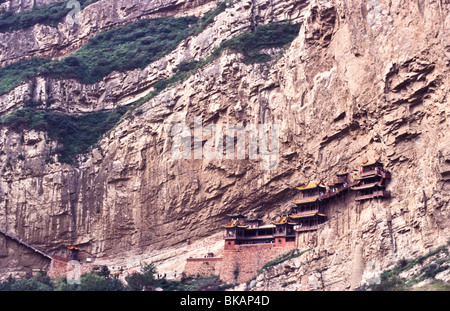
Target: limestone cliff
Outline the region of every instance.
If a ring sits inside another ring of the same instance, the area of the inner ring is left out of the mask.
[[[383,0],[306,1],[302,0],[244,0],[234,2],[201,33],[185,40],[170,54],[143,69],[111,74],[96,84],[88,85],[69,79],[33,78],[0,97],[0,111],[4,115],[22,107],[28,98],[44,103],[40,108],[80,114],[125,105],[148,94],[155,82],[168,76],[176,65],[184,61],[205,59],[222,42],[243,31],[245,27],[287,20],[302,23],[298,37],[284,51],[274,50],[272,62],[249,64],[243,62],[243,55],[227,50],[193,75],[142,104],[139,111],[113,128],[83,160],[71,165],[48,161],[57,145],[46,132],[36,131],[15,132],[5,127],[0,130],[0,227],[50,252],[69,244],[83,245],[96,258],[107,258],[109,264],[131,268],[143,261],[154,261],[166,272],[181,272],[183,259],[192,254],[201,255],[212,250],[221,252],[221,226],[229,212],[254,212],[269,219],[285,209],[296,196],[295,186],[311,179],[330,181],[336,172],[347,169],[355,179],[364,160],[379,158],[393,175],[388,187],[393,196],[390,200],[357,203],[350,197],[334,205],[329,212],[329,220],[315,233],[301,238],[299,249],[314,249],[303,263],[312,267],[298,272],[292,281],[295,289],[351,289],[401,259],[418,255],[446,243],[449,237],[450,160],[448,108],[450,51],[450,3],[442,0],[424,0],[396,3]],[[214,7],[215,1],[142,1],[100,0],[82,10],[82,24],[71,29],[63,22],[56,27],[37,25],[28,29],[0,34],[0,60],[3,65],[33,56],[62,57],[76,51],[95,33],[143,17],[199,15]],[[204,124],[242,124],[272,123],[281,125],[279,164],[275,170],[261,170],[259,160],[172,160],[170,126],[185,119],[191,127],[195,116],[202,116]],[[19,270],[18,265],[9,265],[2,273]]]

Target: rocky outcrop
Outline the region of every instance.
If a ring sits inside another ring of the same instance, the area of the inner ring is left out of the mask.
[[[132,22],[140,18],[153,18],[162,16],[197,15],[204,13],[214,6],[215,2],[208,0],[187,1],[179,0],[150,1],[128,0],[114,1],[100,0],[84,8],[79,15],[80,23],[70,23],[65,20],[61,21],[57,27],[38,24],[30,28],[6,33],[0,33],[0,64],[4,65],[24,58],[39,57],[48,57],[55,58],[64,56],[77,50],[91,37],[96,34],[116,26]]]
[[[142,105],[139,112],[120,122],[78,165],[59,164],[51,159],[52,150],[57,147],[43,132],[14,133],[4,127],[1,132],[0,222],[10,231],[37,245],[52,250],[68,243],[82,245],[97,257],[108,257],[110,262],[121,265],[133,256],[158,261],[166,271],[182,271],[183,265],[164,266],[164,260],[184,262],[188,244],[198,242],[219,231],[228,212],[254,212],[269,219],[285,209],[296,196],[294,186],[311,179],[331,179],[336,172],[346,169],[355,179],[364,160],[379,158],[394,177],[388,187],[393,196],[390,200],[359,203],[349,197],[333,206],[328,221],[313,235],[302,238],[299,249],[313,249],[291,262],[289,279],[283,279],[282,272],[272,274],[278,282],[267,280],[265,289],[351,289],[402,258],[418,255],[445,243],[449,237],[448,130],[448,109],[449,64],[448,57],[449,5],[440,1],[424,1],[396,4],[383,0],[309,1],[262,1],[237,1],[215,20],[214,25],[191,42],[181,44],[165,67],[139,72],[112,75],[93,89],[90,99],[78,104],[79,97],[72,97],[73,101],[61,103],[58,109],[68,112],[80,112],[112,107],[138,90],[152,85],[152,75],[168,72],[187,50],[192,58],[206,54],[222,38],[227,38],[244,25],[294,18],[303,21],[298,37],[275,62],[249,65],[242,62],[242,55],[227,51],[186,80]],[[260,160],[207,160],[173,160],[171,129],[173,124],[183,121],[192,128],[194,116],[202,116],[205,125],[274,123],[280,126],[280,144],[279,165],[275,170],[261,170]],[[49,41],[41,48],[18,48],[3,60],[31,55],[33,49],[41,56],[51,50],[52,56],[78,48],[83,40],[104,26],[88,24],[78,27],[71,39]],[[24,85],[2,98],[2,111],[15,108],[21,99],[30,89]],[[41,80],[37,85],[52,85],[49,95],[58,97],[57,85],[64,89],[77,88],[76,83]],[[86,12],[108,12],[110,6],[101,1],[85,9],[83,19],[93,18]],[[125,11],[121,20],[151,13],[152,8]],[[116,8],[129,7],[135,2],[106,1]],[[15,40],[33,30],[4,35]],[[114,26],[107,18],[97,18],[98,24]],[[157,255],[167,249],[175,250],[163,259]],[[163,14],[182,14],[169,6]],[[208,245],[198,248],[198,254],[208,249]],[[107,84],[118,86],[107,92]],[[152,5],[153,1],[138,3]]]
[[[272,7],[261,4],[254,9],[249,4],[244,2],[236,5],[223,15],[211,26],[196,36],[184,41],[175,51],[144,68],[125,72],[113,72],[96,84],[84,84],[72,79],[57,79],[45,77],[35,77],[6,94],[0,96],[0,112],[9,113],[22,106],[28,100],[43,103],[41,108],[56,110],[67,113],[85,113],[94,111],[114,109],[118,106],[127,105],[149,93],[153,84],[158,81],[169,77],[172,73],[172,69],[182,61],[201,60],[210,55],[212,51],[228,38],[237,34],[250,25],[253,18],[257,24],[287,20],[302,21],[301,11],[295,11],[298,6],[294,4],[276,5]],[[183,15],[200,14],[211,8],[212,3],[190,2],[180,9]],[[14,34],[5,34],[12,42],[5,42],[5,46],[8,50],[17,52]],[[163,6],[171,7],[168,3],[164,3],[151,10],[169,12],[171,16],[178,16],[177,12]],[[134,7],[134,15],[146,15],[138,9]],[[97,32],[83,30],[83,34],[91,36]],[[92,14],[98,14],[98,10],[92,7]],[[59,48],[63,45],[56,42],[55,47]],[[191,6],[196,6],[191,10],[184,7]],[[89,7],[82,12],[89,13]],[[91,26],[92,20],[85,21]],[[18,34],[23,35],[24,31],[19,31]],[[161,16],[157,14],[148,17]],[[30,50],[25,53],[30,56]],[[48,27],[39,25],[35,27]],[[122,24],[116,22],[116,26]],[[41,53],[43,48],[38,49]],[[52,49],[53,53],[58,53]],[[102,30],[101,26],[98,31]]]

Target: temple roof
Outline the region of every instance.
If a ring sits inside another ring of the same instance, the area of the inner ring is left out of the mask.
[[[311,181],[306,184],[302,185],[298,187],[295,187],[300,191],[313,189],[318,188],[326,188],[325,185],[322,184],[321,181]]]
[[[281,217],[280,221],[276,222],[271,222],[275,225],[279,225],[286,224],[288,220],[288,216],[283,216],[285,217]]]
[[[234,227],[243,228],[247,228],[248,226],[239,225],[239,223],[237,219],[234,220],[230,223],[232,224],[222,226],[225,228],[236,228]]]
[[[370,160],[372,161],[367,161],[361,165],[364,167],[369,166],[376,164],[380,164],[383,165],[382,163],[377,160]]]
[[[297,223],[293,223],[288,221],[290,219],[288,218],[290,217],[287,216],[283,217],[280,221],[276,222],[271,222],[275,225],[283,225],[285,224],[294,225]]]

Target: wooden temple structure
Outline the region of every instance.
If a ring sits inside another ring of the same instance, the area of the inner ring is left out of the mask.
[[[391,178],[391,174],[384,168],[382,163],[377,161],[371,161],[373,162],[368,162],[363,165],[361,171],[360,176],[357,180],[359,181],[358,185],[352,187],[352,190],[357,191],[355,198],[356,201],[362,201],[371,199],[376,198],[388,198],[391,196],[389,191],[386,188],[387,181]]]
[[[280,221],[265,225],[262,223],[262,219],[254,217],[247,218],[241,214],[231,214],[227,215],[230,219],[230,223],[224,226],[225,230],[225,234],[224,236],[226,249],[234,248],[234,246],[239,245],[264,244],[270,244],[283,245],[287,242],[295,242],[295,233],[293,227],[296,223],[289,222],[287,217],[282,218]]]
[[[362,201],[374,198],[386,198],[390,197],[390,192],[386,190],[386,183],[391,177],[390,173],[384,168],[382,163],[377,161],[363,163],[362,167],[360,177],[354,181],[350,181],[348,172],[343,172],[337,173],[334,181],[326,186],[320,181],[311,181],[296,188],[301,192],[301,198],[293,202],[293,204],[286,213],[279,217],[279,220],[263,226],[262,219],[254,217],[246,217],[240,214],[227,215],[230,219],[230,223],[224,226],[225,230],[225,247],[230,249],[237,245],[260,244],[272,243],[282,245],[289,242],[295,242],[296,233],[314,231],[318,229],[319,225],[327,221],[327,208],[334,199],[347,193],[351,190],[356,191],[355,201]]]
[[[298,232],[316,230],[318,225],[326,221],[325,209],[327,204],[327,200],[323,197],[327,194],[326,187],[319,181],[313,181],[296,188],[302,193],[302,198],[292,203],[296,204],[290,208],[289,214],[289,218],[293,220],[296,224],[295,229]]]

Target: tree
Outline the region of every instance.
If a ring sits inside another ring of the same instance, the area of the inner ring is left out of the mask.
[[[153,263],[143,265],[142,272],[143,273],[135,272],[130,275],[126,277],[126,280],[130,289],[134,291],[151,290],[153,287],[155,278],[154,277],[155,272],[156,274],[156,269]]]
[[[108,285],[106,279],[96,274],[91,272],[92,273],[87,273],[81,276],[79,290],[82,291],[106,291],[108,287]]]
[[[52,291],[53,289],[49,285],[41,283],[34,278],[30,279],[25,278],[17,281],[12,284],[11,289],[13,291]]]
[[[109,268],[105,265],[103,266],[102,266],[101,270],[97,273],[98,275],[106,278],[107,280],[110,276],[110,272]]]

